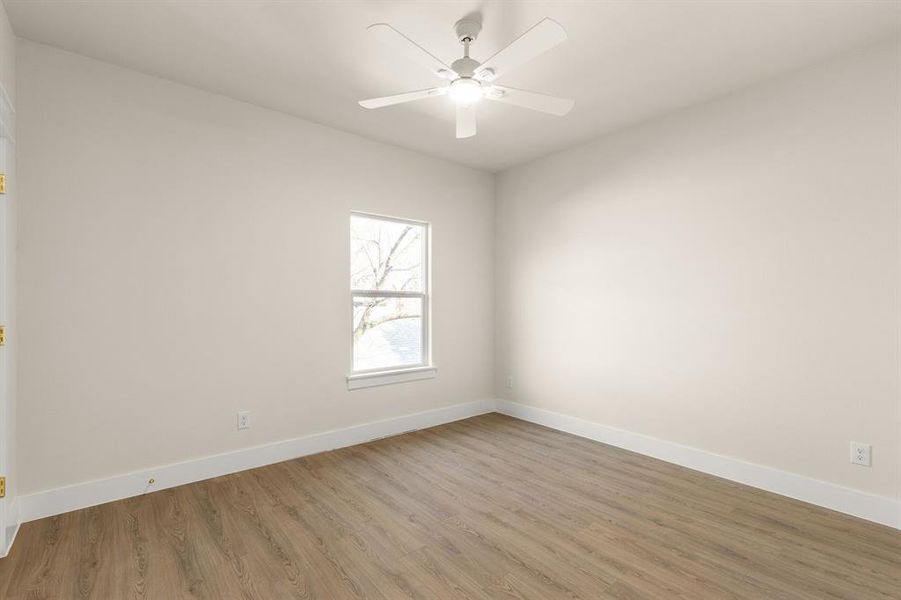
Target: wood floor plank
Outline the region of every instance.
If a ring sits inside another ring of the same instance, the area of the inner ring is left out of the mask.
[[[392,600],[575,599],[608,600],[666,599],[901,600],[901,535],[899,531],[501,415],[489,414],[434,428],[260,468],[24,524],[10,556],[0,561],[0,596],[5,600],[100,600],[263,599]]]

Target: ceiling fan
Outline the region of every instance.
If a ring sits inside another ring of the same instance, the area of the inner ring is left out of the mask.
[[[456,138],[466,138],[476,135],[476,118],[475,105],[481,98],[515,105],[559,116],[567,114],[573,107],[575,101],[526,90],[496,85],[495,81],[513,69],[566,40],[567,36],[562,26],[549,18],[545,18],[508,45],[482,63],[470,57],[470,45],[477,39],[482,24],[477,20],[465,18],[455,23],[455,34],[464,47],[463,57],[456,60],[449,66],[388,24],[378,23],[366,28],[381,41],[403,51],[410,58],[424,65],[439,77],[449,81],[447,85],[359,101],[360,106],[372,109],[434,97],[448,95],[456,105]]]

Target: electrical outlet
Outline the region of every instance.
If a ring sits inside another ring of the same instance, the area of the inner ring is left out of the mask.
[[[851,442],[851,463],[867,467],[871,466],[871,445],[857,442]]]
[[[506,379],[506,388],[512,390],[514,386],[513,381],[513,377],[512,375],[508,375]]]
[[[239,411],[237,414],[237,429],[250,429],[250,411]]]

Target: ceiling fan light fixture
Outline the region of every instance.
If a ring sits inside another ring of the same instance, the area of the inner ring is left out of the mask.
[[[461,77],[452,82],[448,91],[449,96],[456,104],[465,105],[473,104],[482,98],[484,94],[481,84],[474,79],[467,77]]]
[[[548,18],[543,19],[509,44],[481,63],[470,57],[470,46],[477,38],[482,26],[479,19],[463,18],[455,26],[455,34],[463,46],[463,55],[449,65],[388,24],[379,22],[366,28],[382,41],[403,51],[412,59],[424,65],[434,74],[448,82],[442,86],[358,101],[363,108],[373,109],[416,101],[431,97],[448,95],[456,106],[456,138],[461,139],[476,135],[476,104],[482,99],[510,104],[558,116],[566,115],[573,107],[574,101],[535,92],[496,85],[495,81],[511,70],[551,49],[566,39],[566,32],[560,24]]]

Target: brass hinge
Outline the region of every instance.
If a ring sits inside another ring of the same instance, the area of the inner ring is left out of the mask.
[[[5,174],[0,174],[0,194],[5,194],[6,192],[6,185]]]
[[[6,477],[4,476],[0,478],[0,498],[4,498],[6,494]]]
[[[5,346],[5,325],[0,325],[0,346]]]

